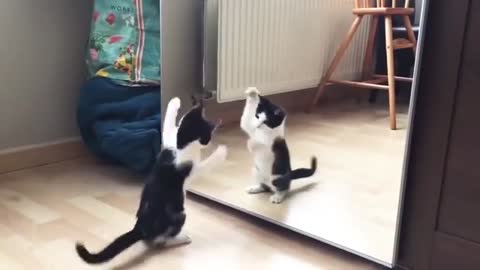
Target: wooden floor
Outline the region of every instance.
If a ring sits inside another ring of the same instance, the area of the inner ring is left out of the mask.
[[[19,269],[92,269],[78,259],[74,251],[74,242],[81,239],[92,250],[99,249],[115,237],[129,229],[134,222],[134,216],[142,183],[139,177],[90,159],[86,158],[0,175],[0,269],[14,270]],[[149,251],[141,244],[137,244],[110,263],[95,269],[313,269],[349,270],[379,269],[379,267],[353,256],[290,232],[268,224],[231,210],[194,197],[189,199],[186,204],[188,215],[186,231],[193,239],[192,245],[164,251]]]
[[[391,131],[388,125],[388,106],[382,105],[352,103],[324,105],[319,111],[309,115],[301,113],[289,116],[287,120],[287,140],[295,168],[309,166],[311,155],[318,157],[318,172],[313,178],[294,181],[292,194],[280,206],[270,203],[269,198],[270,194],[250,195],[245,193],[245,188],[252,184],[251,179],[252,158],[246,150],[246,137],[237,126],[221,130],[218,141],[229,146],[229,161],[219,169],[199,181],[192,183],[191,190],[229,205],[286,225],[326,241],[335,243],[347,248],[385,262],[391,262],[393,254],[397,213],[400,190],[402,168],[406,136],[407,108],[401,105],[397,120],[399,130]]]

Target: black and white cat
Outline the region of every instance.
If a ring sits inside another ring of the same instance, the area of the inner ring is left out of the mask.
[[[193,167],[193,163],[188,161],[180,164],[175,163],[175,152],[169,149],[162,149],[158,155],[150,176],[147,180],[142,193],[139,207],[136,214],[137,220],[132,230],[120,236],[101,251],[97,253],[90,253],[82,243],[76,243],[76,250],[79,256],[86,262],[90,264],[97,264],[107,262],[132,245],[141,240],[148,244],[159,243],[168,246],[186,244],[191,241],[189,237],[185,235],[179,234],[185,222],[186,216],[184,210],[184,182],[191,172]]]
[[[310,177],[315,173],[317,164],[316,158],[312,156],[311,163],[311,169],[303,168],[292,170],[290,160],[289,151],[284,136],[285,131],[286,113],[282,108],[274,104],[266,98],[260,95],[257,88],[251,87],[246,90],[247,97],[240,124],[242,130],[246,132],[249,137],[247,144],[247,148],[253,155],[255,168],[254,166],[253,171],[255,184],[246,189],[249,194],[253,194],[273,191],[270,201],[277,204],[282,202],[287,194],[292,180],[300,178]]]
[[[205,119],[203,105],[195,106],[183,116],[178,128],[176,124],[176,117],[181,104],[179,98],[174,98],[168,104],[163,134],[164,138],[164,145],[158,156],[150,176],[147,180],[142,193],[139,207],[137,211],[137,220],[133,229],[119,237],[97,254],[90,253],[83,244],[77,243],[76,248],[78,255],[86,262],[92,264],[107,262],[138,241],[143,241],[149,245],[158,244],[165,246],[188,244],[192,241],[186,234],[180,234],[186,219],[184,207],[186,181],[194,175],[204,170],[209,169],[226,159],[227,150],[225,146],[219,146],[214,153],[204,160],[189,157],[189,153],[196,153],[197,147],[209,145],[213,132],[218,126]]]

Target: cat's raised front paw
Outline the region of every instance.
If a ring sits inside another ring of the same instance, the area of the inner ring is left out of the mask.
[[[171,99],[167,107],[170,106],[171,106],[176,110],[178,110],[179,109],[181,105],[181,101],[180,98],[176,97],[175,97]]]
[[[223,145],[219,145],[215,151],[215,153],[214,153],[219,160],[225,161],[227,158],[228,150],[227,146]]]
[[[256,98],[260,94],[258,89],[255,87],[248,87],[245,92],[247,96],[247,97],[252,98]]]

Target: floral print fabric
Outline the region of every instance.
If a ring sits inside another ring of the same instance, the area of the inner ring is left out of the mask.
[[[95,0],[94,9],[92,16],[91,29],[88,45],[87,58],[87,63],[91,77],[99,76],[136,83],[159,83],[160,79],[160,0]]]

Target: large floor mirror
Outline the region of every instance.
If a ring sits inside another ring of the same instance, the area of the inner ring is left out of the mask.
[[[204,87],[213,92],[219,104],[245,100],[247,87],[256,87],[264,97],[304,89],[310,103],[304,106],[309,113],[286,110],[285,137],[290,153],[292,168],[310,167],[311,157],[316,156],[317,168],[313,176],[292,181],[289,192],[281,203],[272,203],[271,192],[247,192],[254,180],[255,161],[247,146],[248,135],[237,125],[229,125],[219,131],[216,142],[229,146],[228,161],[217,170],[210,172],[208,176],[191,184],[189,191],[364,257],[386,266],[394,265],[401,218],[402,195],[408,155],[409,132],[414,111],[416,76],[420,66],[427,1],[301,0],[207,0],[205,4],[204,61]]]

